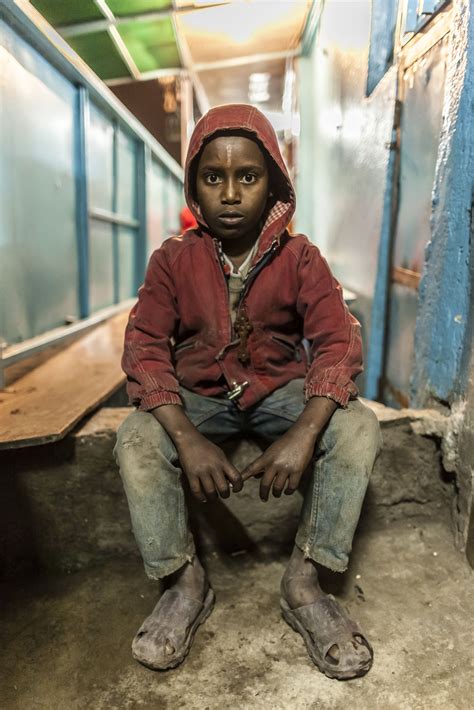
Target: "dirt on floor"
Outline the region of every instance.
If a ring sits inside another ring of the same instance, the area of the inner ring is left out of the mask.
[[[67,576],[10,584],[1,590],[7,601],[2,623],[0,699],[1,710],[61,710],[133,708],[163,710],[182,708],[201,710],[241,709],[434,710],[467,710],[472,707],[474,652],[472,573],[463,556],[454,549],[448,525],[423,519],[405,519],[359,535],[348,574],[328,577],[325,585],[340,597],[374,644],[375,662],[368,676],[348,682],[329,680],[309,661],[302,639],[285,624],[279,613],[279,584],[286,558],[258,558],[245,553],[231,556],[210,555],[206,561],[218,601],[212,615],[198,632],[190,655],[179,669],[158,674],[141,667],[131,658],[130,645],[135,631],[154,605],[159,592],[157,584],[146,581],[139,558],[116,559],[104,565]]]

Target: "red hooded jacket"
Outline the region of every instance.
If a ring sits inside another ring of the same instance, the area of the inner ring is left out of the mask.
[[[199,226],[167,241],[151,255],[144,283],[139,292],[138,302],[131,311],[126,331],[122,365],[128,379],[130,401],[144,411],[166,404],[180,404],[179,385],[206,396],[224,396],[244,382],[248,383],[235,403],[244,411],[277,388],[298,377],[305,377],[305,397],[327,396],[344,406],[358,394],[353,380],[362,370],[360,327],[345,305],[341,288],[318,249],[305,235],[292,235],[286,230],[295,210],[295,195],[273,128],[260,111],[250,105],[228,105],[211,109],[197,124],[191,138],[185,169],[185,188],[186,200]],[[249,362],[242,364],[238,358],[238,344],[229,313],[228,289],[218,242],[211,235],[194,198],[191,167],[206,139],[216,132],[237,130],[248,131],[269,155],[275,171],[276,196],[260,234],[258,248],[245,282],[242,301],[253,329],[248,338]],[[309,360],[302,339],[309,343]]]

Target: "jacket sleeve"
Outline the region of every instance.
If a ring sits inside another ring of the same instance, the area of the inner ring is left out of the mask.
[[[170,272],[166,251],[162,247],[153,253],[149,262],[144,283],[139,290],[138,301],[131,311],[126,329],[122,367],[127,376],[127,390],[130,402],[142,410],[147,411],[161,405],[182,403],[179,393],[179,385],[173,364],[171,338],[175,334],[179,320],[174,287]]]
[[[305,248],[299,266],[300,285],[297,306],[298,312],[304,320],[304,337],[310,342],[311,360],[305,383],[305,395],[306,401],[315,395],[329,397],[345,408],[350,399],[356,397],[358,393],[354,380],[362,370],[362,344],[359,323],[350,313],[343,299],[342,288],[332,274],[327,263],[320,253],[318,248],[308,243]]]

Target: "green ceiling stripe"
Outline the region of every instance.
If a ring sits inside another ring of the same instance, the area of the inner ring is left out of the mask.
[[[149,21],[137,21],[121,24],[117,28],[140,72],[148,72],[163,68],[181,66],[180,58],[177,46],[173,24],[169,17],[157,20]]]
[[[72,24],[91,21],[104,18],[99,9],[92,0],[63,0],[59,3],[58,0],[32,0],[32,4],[45,18],[48,22],[54,26]]]
[[[106,31],[102,31],[80,36],[68,38],[68,42],[72,47],[100,78],[106,80],[130,76],[130,72],[120,56],[112,40]]]
[[[171,0],[107,0],[108,5],[116,17],[121,17],[129,15],[133,15],[148,12],[172,9],[172,4]]]

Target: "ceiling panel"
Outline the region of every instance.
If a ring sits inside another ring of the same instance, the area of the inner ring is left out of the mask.
[[[54,26],[103,19],[103,15],[93,0],[63,0],[59,2],[56,0],[33,0],[32,5],[45,17],[48,22]]]
[[[171,9],[172,7],[172,0],[107,0],[107,4],[115,16],[120,17],[148,12]]]
[[[119,55],[112,40],[106,31],[102,31],[89,34],[80,35],[76,37],[69,37],[68,42],[72,47],[100,78],[107,80],[130,76],[128,69]]]
[[[135,21],[119,25],[118,30],[140,72],[147,72],[168,67],[180,67],[181,63],[176,43],[173,25],[170,16],[158,20],[148,21]]]
[[[299,42],[311,0],[268,0],[264,2],[256,0],[252,2],[246,1],[235,2],[216,7],[204,8],[176,15],[177,26],[187,43],[194,63],[211,62],[261,53],[279,52],[295,48]]]

